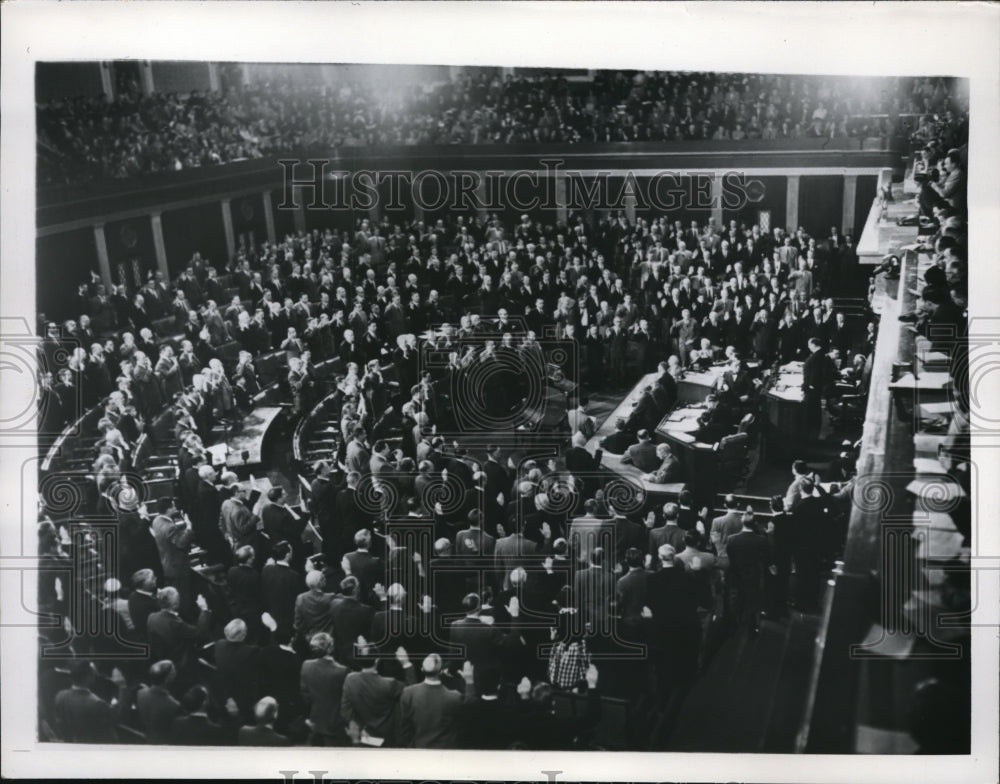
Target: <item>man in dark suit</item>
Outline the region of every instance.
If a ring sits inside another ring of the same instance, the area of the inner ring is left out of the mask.
[[[637,439],[634,433],[628,430],[628,425],[625,419],[620,417],[615,421],[615,432],[604,438],[600,443],[601,448],[605,451],[615,455],[622,455],[626,453],[630,446],[636,444]]]
[[[211,614],[204,596],[198,595],[196,602],[201,611],[196,625],[188,624],[179,616],[180,596],[174,587],[167,587],[160,590],[157,598],[161,609],[149,616],[147,624],[151,655],[154,660],[170,659],[176,666],[180,676],[189,676],[196,660],[195,651],[196,644],[207,641],[210,629]]]
[[[279,734],[274,730],[274,725],[278,717],[279,706],[277,700],[272,697],[268,696],[258,701],[254,708],[255,726],[244,726],[239,729],[238,736],[238,746],[288,746],[292,743],[287,737]]]
[[[594,630],[600,632],[610,630],[610,618],[613,604],[615,600],[615,588],[616,578],[612,568],[606,563],[604,547],[595,547],[590,552],[588,568],[577,571],[574,576],[572,588],[574,603],[585,619],[591,623]]]
[[[305,587],[302,576],[291,568],[292,550],[291,545],[286,542],[278,542],[274,547],[274,563],[265,565],[261,574],[261,589],[265,609],[272,617],[280,629],[291,631],[294,626],[294,612],[295,600]]]
[[[333,625],[336,658],[343,663],[352,666],[357,664],[354,653],[355,642],[359,636],[369,637],[375,610],[360,600],[361,584],[357,577],[351,575],[344,578],[340,584],[340,593],[334,600],[330,609],[330,614]]]
[[[260,618],[263,608],[263,601],[261,591],[261,574],[255,566],[256,559],[253,547],[246,545],[237,549],[235,553],[236,564],[229,569],[226,576],[230,608],[234,616],[242,619],[247,623],[251,639],[257,639],[262,628]]]
[[[639,442],[629,448],[621,460],[621,463],[632,464],[645,473],[653,472],[660,466],[661,462],[657,456],[656,445],[652,443],[650,434],[647,429],[642,429],[637,434]]]
[[[488,445],[487,450],[487,459],[483,467],[485,475],[484,499],[485,507],[486,523],[490,531],[495,533],[497,524],[503,522],[503,511],[511,489],[511,479],[507,469],[500,463],[500,448],[495,445]]]
[[[91,689],[98,674],[91,661],[76,661],[71,668],[72,686],[57,693],[55,697],[53,717],[55,730],[61,740],[73,743],[114,743],[118,741],[115,725],[120,713],[127,701],[127,686],[124,678],[119,671],[115,670],[112,677],[119,689],[119,699],[117,705],[113,706],[93,693]]]
[[[655,558],[662,544],[670,544],[674,549],[676,553],[684,549],[684,537],[685,531],[679,525],[679,509],[676,503],[668,502],[663,508],[664,525],[650,530],[648,547],[647,552]]]
[[[753,513],[743,514],[741,531],[729,538],[727,545],[727,551],[729,559],[729,571],[727,577],[727,588],[733,592],[733,605],[742,623],[752,637],[759,633],[759,619],[763,604],[765,574],[771,562],[767,539],[755,530]]]
[[[311,744],[315,746],[346,746],[349,742],[341,713],[343,686],[349,670],[334,659],[334,639],[328,634],[320,632],[312,636],[309,642],[311,652],[317,657],[302,664],[300,679],[302,695],[309,708],[309,724],[311,731]]]
[[[470,661],[475,669],[477,679],[489,672],[501,672],[506,657],[521,647],[520,632],[516,629],[501,629],[480,617],[481,601],[478,594],[470,593],[463,598],[462,607],[467,616],[452,622],[449,628],[448,638],[452,648],[455,661]]]
[[[168,690],[169,685],[176,679],[176,669],[172,661],[165,660],[154,663],[148,671],[149,685],[139,689],[136,695],[136,709],[141,727],[145,733],[148,742],[158,744],[167,742],[170,735],[171,725],[180,712],[181,706]]]
[[[455,749],[457,738],[457,724],[464,695],[447,688],[441,683],[442,661],[440,655],[432,653],[425,658],[422,665],[423,681],[404,688],[400,698],[400,733],[401,747]],[[466,680],[466,694],[472,692],[472,676]]]
[[[655,430],[666,411],[661,411],[654,395],[654,387],[650,385],[644,389],[635,407],[627,420],[626,429],[632,432],[644,430]]]
[[[386,578],[382,560],[369,552],[372,542],[372,533],[367,529],[361,529],[354,534],[355,550],[346,554],[343,559],[347,566],[346,571],[357,578],[361,584],[361,600],[369,602],[373,600],[372,590],[377,583],[384,582]]]
[[[495,553],[496,545],[496,539],[481,528],[482,515],[478,509],[472,509],[468,514],[469,527],[457,533],[454,542],[456,556],[464,557],[491,557]]]
[[[179,715],[173,720],[170,730],[170,743],[177,745],[192,746],[219,746],[232,744],[235,739],[235,729],[227,725],[221,725],[209,719],[206,710],[209,695],[205,686],[195,685],[184,694],[180,702],[181,707],[188,715]]]
[[[647,581],[647,611],[642,613],[649,618],[649,642],[653,650],[651,659],[656,677],[656,690],[659,703],[665,706],[671,698],[681,698],[687,679],[677,675],[696,672],[700,644],[701,630],[697,608],[697,588],[692,577],[679,565],[675,565],[675,550],[669,545],[662,545],[657,554],[661,568],[652,574]]]
[[[331,542],[333,547],[333,554],[338,558],[350,549],[354,541],[354,537],[358,530],[366,523],[364,514],[358,503],[357,488],[361,478],[361,473],[352,471],[347,474],[346,481],[346,486],[338,491],[334,503],[334,514],[326,527],[320,530],[324,540],[325,550],[327,541]]]
[[[733,495],[729,494],[724,499],[726,513],[713,519],[709,531],[710,540],[720,560],[720,565],[724,568],[728,566],[727,553],[727,545],[729,538],[739,532],[742,527],[742,515],[737,508],[737,502]]]
[[[490,750],[507,749],[515,738],[515,727],[518,720],[518,714],[512,704],[499,698],[500,676],[499,670],[491,670],[477,677],[473,667],[472,681],[478,684],[479,697],[474,699],[466,699],[461,708],[458,723],[458,747],[465,749]],[[463,678],[468,669],[466,667],[463,671]]]
[[[668,484],[682,481],[682,468],[680,462],[673,453],[669,444],[663,443],[656,446],[656,455],[661,464],[653,471],[643,475],[643,479],[655,484]]]
[[[572,435],[571,445],[565,454],[566,467],[580,483],[586,495],[591,495],[596,488],[597,477],[595,475],[599,471],[604,450],[598,448],[593,455],[586,448],[587,439],[582,432],[578,431]]]
[[[644,559],[643,552],[637,548],[629,547],[625,554],[625,561],[628,571],[617,579],[616,588],[617,609],[621,622],[621,630],[625,639],[632,641],[640,641],[644,639],[642,609],[647,603],[647,584],[651,573],[643,568]]]
[[[222,534],[219,526],[222,498],[215,484],[217,473],[212,466],[205,464],[198,469],[199,480],[196,492],[196,507],[192,516],[192,528],[195,540],[206,553],[206,558],[209,564],[222,564],[228,567],[231,562],[231,549]]]
[[[806,438],[813,439],[819,435],[822,422],[822,401],[833,382],[836,375],[836,370],[831,360],[822,349],[822,342],[816,338],[810,338],[807,345],[810,353],[803,365],[803,400],[807,429]]]
[[[237,618],[232,620],[224,628],[224,638],[214,643],[214,659],[217,672],[217,683],[219,695],[225,699],[233,698],[245,719],[249,719],[259,694],[259,647],[246,643],[247,633],[247,623],[241,619]]]

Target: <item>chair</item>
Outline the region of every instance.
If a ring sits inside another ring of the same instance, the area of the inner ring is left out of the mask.
[[[716,446],[720,479],[720,490],[740,490],[744,488],[748,477],[748,459],[750,440],[748,433],[736,433],[736,434],[724,437]]]

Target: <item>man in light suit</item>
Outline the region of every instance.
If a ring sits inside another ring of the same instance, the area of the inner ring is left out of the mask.
[[[675,552],[681,552],[684,548],[684,537],[685,531],[679,525],[679,506],[675,503],[669,502],[662,507],[665,522],[663,526],[651,529],[649,533],[649,543],[647,552],[656,559],[660,546],[667,543],[674,548]]]
[[[468,514],[469,528],[461,531],[455,536],[454,544],[456,556],[493,556],[496,549],[496,538],[485,532],[481,527],[482,517],[481,512],[477,509],[472,509]]]
[[[429,654],[422,663],[423,682],[404,687],[400,698],[401,718],[400,727],[401,743],[402,747],[447,749],[456,747],[457,731],[456,721],[463,703],[463,695],[457,691],[445,688],[440,679],[442,660],[438,654]],[[467,669],[470,675],[466,680],[466,698],[470,701],[473,696],[471,670]]]
[[[504,588],[508,587],[508,576],[513,569],[519,566],[526,566],[532,556],[538,548],[537,542],[526,538],[520,530],[515,530],[510,534],[497,540],[494,555],[494,562],[499,578],[504,581]]]
[[[737,503],[732,494],[725,496],[724,503],[727,513],[713,519],[710,529],[710,538],[723,569],[728,566],[728,560],[726,546],[729,538],[739,532],[742,528],[742,515],[737,508]]]
[[[616,597],[616,577],[612,569],[605,564],[604,547],[594,547],[590,554],[589,566],[575,573],[572,590],[575,604],[583,614],[584,619],[591,623],[595,631],[607,631],[610,627],[610,618],[613,604]]]
[[[597,429],[596,419],[586,413],[585,408],[588,401],[584,397],[580,402],[576,409],[569,411],[567,415],[571,433],[581,432],[587,441],[593,436]]]

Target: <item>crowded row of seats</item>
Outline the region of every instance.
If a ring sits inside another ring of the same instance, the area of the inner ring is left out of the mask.
[[[98,96],[73,96],[38,107],[39,181],[44,184],[63,184],[201,167],[302,151],[358,146],[480,144],[562,144],[717,139],[738,143],[745,139],[901,137],[939,121],[967,118],[966,101],[946,79],[790,76],[673,72],[602,71],[580,83],[556,76],[502,76],[481,71],[462,71],[455,80],[428,87],[356,83],[316,86],[267,82],[191,94],[122,92],[110,103]]]

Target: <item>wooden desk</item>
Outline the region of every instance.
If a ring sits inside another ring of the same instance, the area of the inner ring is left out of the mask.
[[[282,406],[274,407],[259,407],[250,412],[240,423],[239,430],[231,435],[228,440],[211,446],[206,449],[213,455],[213,462],[225,462],[226,467],[232,470],[239,469],[249,469],[260,465],[263,461],[264,442],[269,432],[284,410]],[[243,460],[243,451],[248,452],[247,461]]]
[[[602,459],[602,469],[621,478],[630,484],[641,489],[645,494],[644,510],[658,506],[667,501],[675,499],[684,487],[684,483],[657,484],[641,479],[644,472],[630,464],[622,463],[621,456],[605,452]],[[651,386],[659,375],[659,371],[644,375],[631,391],[626,395],[618,406],[604,421],[593,437],[586,444],[587,450],[593,453],[598,449],[601,441],[606,437],[616,432],[615,422],[620,418],[628,419],[647,386]]]
[[[713,494],[718,465],[718,454],[715,450],[715,445],[698,441],[693,434],[699,429],[698,418],[706,411],[702,405],[696,406],[678,406],[666,415],[657,427],[655,433],[657,442],[669,444],[673,452],[680,462],[688,487],[697,498],[710,498]]]
[[[677,383],[678,403],[702,403],[708,395],[717,388],[719,380],[725,372],[725,366],[719,365],[700,372],[696,371],[687,371]]]
[[[802,382],[802,362],[793,362],[783,366],[770,379],[762,397],[765,416],[764,433],[768,458],[775,460],[793,459],[793,452],[800,454],[803,441],[803,435],[807,428],[807,416],[803,401]]]

